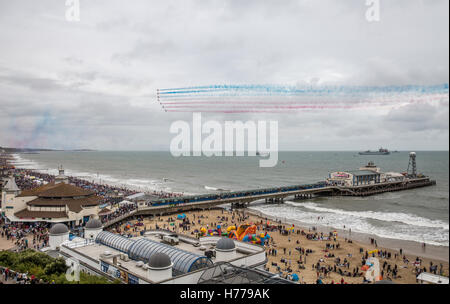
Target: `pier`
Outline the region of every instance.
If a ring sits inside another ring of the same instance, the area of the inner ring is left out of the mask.
[[[289,197],[295,200],[300,200],[311,199],[317,196],[368,196],[388,192],[406,190],[415,188],[435,185],[437,181],[431,180],[427,177],[409,178],[403,181],[376,183],[354,186],[348,186],[328,185],[323,182],[310,185],[301,185],[233,192],[218,194],[217,193],[197,196],[190,196],[175,198],[170,200],[166,199],[151,201],[147,202],[147,206],[138,206],[137,210],[105,223],[105,228],[133,216],[151,215],[158,216],[169,214],[185,212],[191,210],[207,210],[221,205],[230,204],[232,209],[246,208],[250,203],[261,200],[268,204],[281,204]]]
[[[317,196],[357,196],[362,197],[389,192],[399,191],[435,185],[436,181],[432,180],[427,176],[417,173],[416,166],[416,153],[411,151],[407,172],[402,173],[390,172],[382,173],[378,167],[371,161],[365,166],[353,171],[339,172],[332,172],[326,180],[312,184],[295,185],[270,188],[262,188],[249,190],[198,195],[162,199],[150,200],[140,206],[132,213],[105,224],[109,226],[116,223],[130,216],[149,215],[159,215],[184,212],[191,210],[207,210],[221,205],[230,204],[232,209],[245,208],[252,202],[263,200],[267,204],[281,204],[289,197],[295,200],[302,200],[311,199]]]

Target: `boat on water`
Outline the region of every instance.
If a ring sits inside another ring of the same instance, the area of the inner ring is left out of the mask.
[[[269,157],[270,155],[270,153],[260,153],[258,150],[256,153],[256,156],[265,157]]]
[[[372,151],[368,150],[363,152],[359,152],[359,155],[389,155],[390,153],[391,152],[387,149],[381,148],[380,147],[378,151]]]

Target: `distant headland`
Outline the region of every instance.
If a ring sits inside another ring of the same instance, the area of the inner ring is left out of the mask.
[[[0,151],[2,151],[5,153],[28,153],[49,152],[92,152],[97,150],[89,149],[70,149],[66,150],[54,149],[34,148],[22,148],[4,147],[0,147]]]

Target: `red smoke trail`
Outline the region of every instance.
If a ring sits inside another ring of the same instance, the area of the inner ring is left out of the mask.
[[[237,113],[292,113],[292,111],[262,111],[250,110],[252,111],[240,110],[236,111],[232,110],[222,110],[224,111],[212,110],[214,111],[208,110],[191,111],[185,110],[186,111],[180,110],[166,110],[166,112],[170,112],[189,113],[195,112],[210,113],[224,113],[228,114],[232,113],[236,114]]]
[[[163,102],[160,104],[165,105],[205,105],[228,104],[235,105],[233,104],[244,105],[288,105],[303,104],[303,105],[312,104],[310,105],[319,104],[316,102],[251,102],[229,101],[224,102],[220,101],[214,101],[200,102],[196,102],[192,101],[194,102]],[[328,102],[331,103],[346,103],[344,102]],[[327,104],[326,101],[325,104]]]
[[[448,94],[436,93],[427,94],[419,93],[407,94],[409,93],[392,94],[391,92],[381,95],[376,94],[374,95],[370,94],[363,96],[317,96],[299,96],[292,98],[294,96],[250,96],[245,95],[223,96],[203,96],[199,94],[180,96],[165,96],[157,99],[165,111],[170,112],[202,112],[225,113],[290,113],[300,111],[310,111],[330,109],[348,109],[382,107],[420,103],[440,102],[448,103]]]

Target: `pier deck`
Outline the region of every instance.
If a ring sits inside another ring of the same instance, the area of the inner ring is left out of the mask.
[[[332,195],[343,196],[368,196],[386,192],[398,191],[428,186],[435,185],[437,181],[431,180],[428,178],[414,178],[416,179],[411,179],[405,182],[405,181],[382,183],[374,184],[357,186],[351,187],[336,187],[332,190],[334,191]]]

